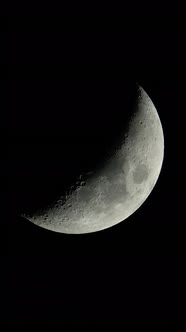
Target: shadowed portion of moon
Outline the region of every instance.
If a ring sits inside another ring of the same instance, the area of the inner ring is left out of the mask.
[[[12,134],[13,138],[10,147],[9,183],[11,190],[17,198],[12,208],[18,213],[33,213],[55,202],[58,197],[65,194],[68,188],[75,189],[78,175],[93,172],[102,167],[111,152],[111,147],[118,138],[123,129],[123,125],[132,115],[136,92],[136,83],[127,79],[122,81],[106,80],[54,82],[33,82],[33,86],[27,85],[27,82],[17,87],[15,94],[12,98],[16,107],[16,127],[14,127],[14,119],[12,119]]]
[[[51,162],[56,163],[58,154],[62,155],[63,166],[60,172],[61,162],[56,168],[57,172],[53,175],[54,168],[51,168],[51,177],[56,188],[53,196],[49,195],[51,201],[42,205],[34,209],[25,208],[25,217],[39,226],[58,232],[79,234],[98,231],[113,226],[130,216],[146,199],[155,185],[160,172],[163,159],[164,140],[161,123],[156,110],[151,100],[142,88],[136,85],[131,85],[123,92],[124,85],[111,90],[113,86],[95,87],[91,93],[87,90],[86,101],[84,107],[88,107],[89,124],[83,133],[81,121],[76,121],[75,130],[69,133],[70,123],[67,118],[66,126],[62,126],[64,142],[73,136],[75,140],[72,145],[68,145],[64,155],[64,150],[59,151],[56,157],[54,152],[50,158]],[[82,105],[80,95],[73,93],[73,97],[76,102],[72,105]],[[98,114],[104,108],[105,119]],[[78,107],[76,118],[81,112]],[[94,109],[99,109],[96,117]]]

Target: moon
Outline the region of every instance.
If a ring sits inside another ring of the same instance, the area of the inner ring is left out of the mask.
[[[119,140],[112,150],[109,152],[108,157],[97,170],[88,172],[81,173],[74,184],[68,188],[64,194],[47,207],[31,214],[23,214],[21,215],[33,223],[39,226],[52,231],[71,234],[78,234],[95,232],[106,229],[123,221],[131,215],[140,207],[150,194],[156,183],[160,173],[163,161],[164,151],[164,140],[163,131],[160,119],[156,109],[152,101],[142,87],[138,85],[137,97],[133,114],[128,123],[127,128],[125,127]]]

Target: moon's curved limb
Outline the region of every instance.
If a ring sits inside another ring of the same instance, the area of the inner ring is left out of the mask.
[[[31,215],[23,215],[29,220],[37,225],[50,230],[58,232],[76,234],[94,232],[105,229],[119,223],[135,212],[143,203],[149,195],[153,188],[159,176],[162,166],[164,151],[164,140],[161,122],[155,107],[151,100],[143,88],[139,86],[135,112],[130,120],[127,131],[123,132],[123,136],[111,155],[104,165],[97,172],[81,174],[74,185],[67,191],[65,196],[60,197],[53,205]]]

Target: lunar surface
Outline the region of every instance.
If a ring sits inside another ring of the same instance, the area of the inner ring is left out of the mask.
[[[159,176],[162,166],[164,151],[164,140],[162,126],[158,114],[154,105],[149,97],[142,87],[138,86],[137,100],[135,109],[126,129],[126,127],[120,140],[100,169],[94,172],[88,172],[80,174],[75,183],[60,197],[52,204],[46,208],[30,214],[22,215],[27,219],[37,225],[52,231],[75,234],[87,233],[99,231],[113,226],[126,219],[140,207],[150,194]]]

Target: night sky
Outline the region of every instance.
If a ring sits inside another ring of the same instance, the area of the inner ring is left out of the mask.
[[[184,215],[184,189],[185,155],[183,146],[185,130],[184,117],[185,107],[184,42],[183,17],[172,17],[167,18],[152,16],[147,27],[142,18],[134,24],[126,17],[88,17],[81,20],[76,17],[16,16],[8,16],[8,120],[6,126],[5,142],[7,151],[8,233],[8,243],[6,256],[8,264],[8,319],[10,324],[16,321],[28,321],[43,320],[55,324],[66,319],[70,322],[99,320],[152,319],[183,319],[184,315],[183,301],[185,296]],[[109,229],[96,233],[81,235],[68,235],[51,232],[36,226],[18,215],[21,211],[43,205],[55,197],[61,190],[61,180],[64,187],[71,182],[82,168],[88,168],[99,161],[105,150],[116,136],[119,130],[125,101],[125,116],[127,116],[132,103],[136,80],[143,87],[155,105],[161,120],[164,132],[165,150],[163,166],[157,183],[147,200],[136,212],[123,222]]]

